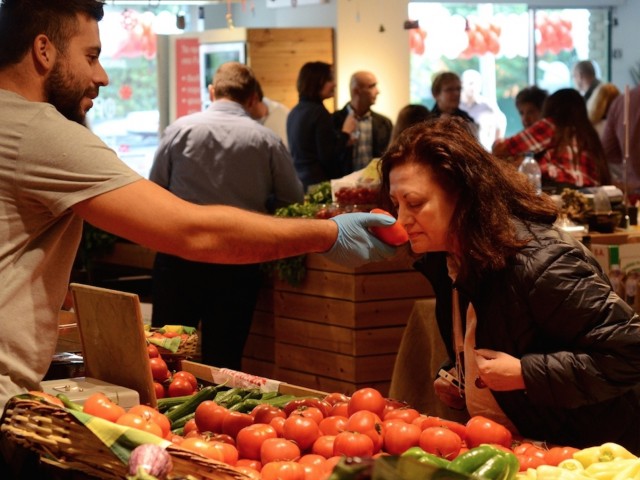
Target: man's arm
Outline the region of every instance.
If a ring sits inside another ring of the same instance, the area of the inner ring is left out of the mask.
[[[375,238],[367,229],[371,226],[389,226],[396,220],[388,215],[359,213],[341,215],[330,220],[277,218],[222,205],[201,206],[184,201],[150,181],[140,180],[131,184],[80,202],[73,207],[74,212],[97,227],[155,250],[197,261],[220,263],[252,263],[316,252],[324,252],[328,259],[347,266],[355,267],[371,261],[380,261],[395,255],[396,249]]]
[[[99,228],[155,250],[197,261],[221,263],[252,263],[312,252],[323,252],[329,250],[337,239],[338,229],[335,222],[329,221],[275,218],[227,206],[201,206],[184,201],[151,181],[140,180],[131,184],[76,204],[72,209],[84,219]]]

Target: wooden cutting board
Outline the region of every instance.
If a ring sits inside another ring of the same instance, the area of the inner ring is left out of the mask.
[[[139,394],[141,403],[155,407],[157,403],[146,345],[144,327],[138,295],[99,287],[72,283],[70,287],[72,292],[82,346],[86,376],[136,390]]]

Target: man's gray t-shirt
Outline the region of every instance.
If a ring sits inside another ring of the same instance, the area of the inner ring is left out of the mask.
[[[88,129],[65,118],[50,104],[29,101],[12,92],[0,90],[0,246],[0,384],[0,409],[11,396],[29,389],[37,389],[51,362],[58,336],[58,314],[66,294],[71,269],[81,237],[82,220],[69,209],[77,203],[137,181],[142,178],[119,160],[116,154]]]

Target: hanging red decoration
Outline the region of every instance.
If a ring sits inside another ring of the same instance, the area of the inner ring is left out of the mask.
[[[465,19],[465,33],[468,38],[468,46],[465,50],[461,52],[460,57],[465,59],[469,59],[475,56],[481,56],[490,53],[497,55],[500,50],[500,45],[499,40],[501,33],[501,26],[490,22],[485,25]]]
[[[427,36],[427,32],[419,28],[409,29],[410,51],[417,55],[423,55],[425,50],[425,40]]]
[[[133,94],[133,90],[131,86],[127,84],[123,84],[120,88],[118,92],[119,96],[122,100],[130,100]]]
[[[536,19],[536,30],[538,34],[536,45],[536,54],[540,56],[549,53],[556,55],[564,50],[570,51],[574,48],[572,34],[572,24],[570,20],[564,19],[556,15],[547,15],[539,13]]]
[[[156,35],[153,31],[153,15],[140,15],[136,12],[132,10],[123,11],[123,26],[128,33],[127,37],[122,42],[113,55],[114,59],[122,57],[129,58],[133,58],[143,56],[148,59],[155,59],[157,48]]]

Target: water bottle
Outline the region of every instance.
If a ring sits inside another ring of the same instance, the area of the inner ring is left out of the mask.
[[[540,195],[541,193],[541,172],[540,167],[538,163],[531,152],[528,152],[520,165],[518,169],[521,173],[525,174],[529,180],[535,188],[537,194]]]

